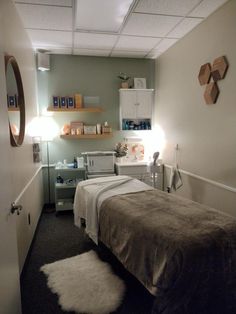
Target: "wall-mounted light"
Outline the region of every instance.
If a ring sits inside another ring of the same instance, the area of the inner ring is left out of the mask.
[[[49,71],[50,69],[50,55],[47,53],[38,51],[37,54],[37,67],[39,71]]]

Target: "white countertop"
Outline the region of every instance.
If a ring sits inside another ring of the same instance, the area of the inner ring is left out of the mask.
[[[115,162],[115,165],[123,167],[138,166],[151,166],[153,165],[153,161],[140,161],[136,160],[138,161],[129,161]],[[162,163],[158,163],[158,162],[157,160],[157,165],[158,167],[162,166]]]
[[[115,151],[92,151],[88,152],[82,152],[81,155],[108,155],[106,154],[114,155],[115,153]]]
[[[116,162],[115,164],[118,166],[123,166],[121,167],[130,166],[147,166],[151,163],[150,162],[142,161],[132,161],[134,162],[130,161],[129,162],[123,161],[125,162]]]

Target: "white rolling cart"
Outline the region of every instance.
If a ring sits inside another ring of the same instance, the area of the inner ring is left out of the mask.
[[[55,168],[55,202],[56,214],[60,211],[69,210],[73,210],[73,206],[75,190],[78,183],[79,182],[86,179],[86,170],[83,166],[83,168]],[[60,176],[63,180],[63,182],[57,182],[57,177]]]

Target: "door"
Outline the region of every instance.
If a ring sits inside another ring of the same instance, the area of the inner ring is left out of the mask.
[[[122,119],[126,118],[131,119],[135,119],[136,117],[136,102],[137,104],[136,97],[136,92],[131,90],[127,90],[123,91],[121,89],[120,93],[120,97],[121,115]]]
[[[10,147],[10,139],[8,123],[8,116],[6,100],[6,88],[4,62],[2,48],[0,45],[0,87],[1,85],[0,94],[0,175],[2,184],[0,190],[0,314],[17,314],[21,313],[20,287],[19,280],[19,271],[17,247],[16,228],[16,214],[10,214],[10,205],[12,201],[12,187],[14,179],[11,169],[12,149],[20,149]]]
[[[99,173],[103,172],[110,173],[114,172],[114,155],[109,155],[103,154],[105,155],[92,155],[87,157],[88,171],[88,173]]]
[[[148,91],[140,90],[141,91],[137,91],[137,109],[136,114],[137,112],[137,118],[145,119],[149,118],[150,120],[152,117],[152,109],[153,101],[152,96],[153,98],[153,93],[152,91]]]

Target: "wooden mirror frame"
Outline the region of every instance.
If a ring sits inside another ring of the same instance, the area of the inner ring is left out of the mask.
[[[10,55],[5,55],[5,69],[6,83],[7,81],[7,68],[10,63],[12,66],[16,81],[17,86],[18,98],[18,104],[20,112],[20,122],[19,135],[15,136],[12,131],[10,123],[10,119],[9,121],[10,137],[11,145],[14,146],[21,146],[23,142],[25,133],[25,105],[24,92],[23,87],[22,80],[18,64],[14,56]]]

